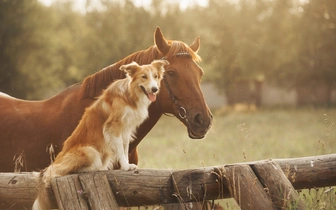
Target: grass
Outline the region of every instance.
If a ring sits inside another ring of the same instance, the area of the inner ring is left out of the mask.
[[[188,138],[186,128],[176,118],[162,117],[158,123],[139,145],[140,160],[139,167],[144,168],[172,168],[176,169],[228,164],[233,163],[273,158],[287,158],[335,153],[336,151],[336,124],[336,109],[268,109],[266,110],[259,110],[252,112],[233,112],[220,115],[215,114],[213,126],[206,137],[201,140],[193,140]]]
[[[164,116],[142,142],[139,147],[139,153],[140,159],[138,167],[142,168],[177,169],[181,169],[208,166],[222,165],[248,161],[253,161],[272,158],[288,158],[310,156],[335,153],[336,149],[336,109],[309,108],[299,109],[265,109],[253,111],[237,112],[232,111],[228,112],[215,112],[213,127],[205,138],[201,140],[193,140],[188,138],[186,128],[177,119]],[[303,191],[300,194],[310,207],[310,209],[336,209],[336,205],[335,192],[333,188],[313,192]],[[229,201],[222,201],[221,203],[225,209],[240,209],[236,205]]]

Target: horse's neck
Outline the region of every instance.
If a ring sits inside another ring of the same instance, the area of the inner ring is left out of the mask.
[[[123,78],[122,72],[121,71],[116,69],[115,65],[111,65],[90,76],[86,77],[84,80],[79,94],[80,94],[81,98],[94,98],[98,97],[107,86],[115,80]]]
[[[125,77],[125,74],[119,69],[122,65],[131,63],[133,61],[137,62],[140,65],[149,64],[154,60],[160,58],[160,54],[156,49],[156,47],[152,46],[146,50],[138,51],[119,61],[86,78],[83,82],[82,88],[80,94],[82,98],[95,98],[101,95],[103,89],[107,88],[109,84],[118,79],[121,79]]]

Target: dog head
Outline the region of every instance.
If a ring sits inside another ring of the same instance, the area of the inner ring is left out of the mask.
[[[169,65],[169,62],[165,60],[154,60],[151,64],[139,66],[136,62],[133,62],[129,64],[121,66],[120,69],[121,70],[125,72],[127,77],[131,78],[131,88],[138,88],[139,91],[147,96],[148,99],[153,102],[156,100],[156,96],[159,91],[160,87],[160,83],[163,77],[164,71],[164,66]]]

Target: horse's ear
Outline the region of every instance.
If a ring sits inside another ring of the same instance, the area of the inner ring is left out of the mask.
[[[160,52],[164,55],[169,52],[170,47],[168,43],[164,37],[160,28],[161,27],[157,27],[154,34],[154,42]]]
[[[198,37],[200,36],[196,37],[192,44],[189,46],[196,54],[198,50],[199,50],[200,46],[200,37]]]
[[[121,70],[125,72],[125,73],[131,77],[133,77],[134,73],[141,67],[135,62],[132,62],[132,63],[124,65],[121,66],[120,69]]]

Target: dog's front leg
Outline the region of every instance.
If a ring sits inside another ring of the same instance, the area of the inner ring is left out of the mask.
[[[129,164],[128,157],[125,156],[128,155],[129,139],[128,135],[126,135],[119,131],[123,129],[122,128],[118,131],[117,127],[121,125],[119,121],[114,119],[112,114],[106,122],[103,129],[103,134],[106,142],[109,142],[115,153],[113,159],[118,161],[120,165],[120,169],[123,170],[132,170],[136,169],[136,165],[134,164]],[[123,144],[127,142],[127,146],[126,145]],[[127,150],[126,152],[126,146]],[[119,117],[121,116],[116,116]]]
[[[129,162],[129,157],[128,153],[129,149],[129,140],[125,139],[124,138],[123,145],[124,151],[124,155],[127,161],[128,164]]]
[[[116,141],[116,149],[117,157],[119,161],[120,165],[120,169],[123,170],[127,171],[130,170],[135,170],[137,166],[134,164],[129,164],[128,160],[129,159],[125,157],[128,155],[128,143],[127,146],[127,151],[126,153],[126,148],[123,146],[126,146],[123,141],[121,137],[117,137],[115,143]]]

